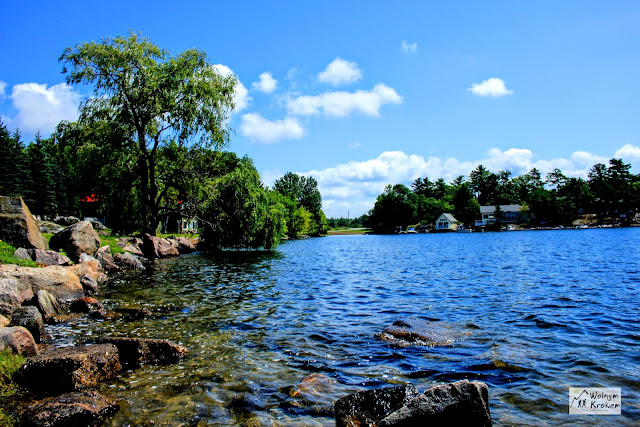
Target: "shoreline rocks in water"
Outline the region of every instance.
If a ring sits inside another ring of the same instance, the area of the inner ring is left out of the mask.
[[[492,426],[492,422],[489,409],[488,386],[482,382],[462,380],[457,382],[433,387],[421,394],[412,386],[391,387],[375,390],[364,391],[340,398],[334,405],[336,426],[341,427],[374,426],[454,425]]]
[[[115,414],[119,409],[119,405],[112,399],[91,391],[67,393],[56,397],[48,397],[44,399],[32,402],[20,412],[21,425],[60,427],[75,426],[101,426],[107,418]]]
[[[451,345],[454,341],[450,336],[449,331],[439,322],[431,322],[411,317],[396,320],[392,325],[384,329],[379,336],[383,341],[387,341],[394,345],[401,347],[416,345],[423,346],[444,346]]]

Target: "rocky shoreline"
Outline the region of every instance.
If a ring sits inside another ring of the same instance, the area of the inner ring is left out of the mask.
[[[12,265],[0,265],[0,350],[8,350],[28,357],[27,361],[15,374],[14,381],[28,392],[12,412],[20,417],[20,425],[55,426],[79,425],[98,426],[119,410],[117,396],[104,396],[93,390],[98,384],[113,381],[124,371],[138,368],[143,365],[177,363],[189,354],[188,349],[168,340],[131,337],[102,337],[75,347],[53,348],[47,344],[46,325],[64,321],[73,316],[85,316],[107,320],[123,316],[133,319],[146,318],[149,310],[123,306],[109,313],[96,297],[107,275],[130,269],[144,269],[144,260],[177,256],[195,251],[197,242],[182,237],[165,239],[147,235],[120,239],[118,245],[126,252],[112,255],[109,246],[101,246],[99,235],[89,221],[79,221],[57,231],[50,240],[51,250],[22,199],[8,201],[0,196],[0,208],[10,206],[10,212],[0,212],[0,237],[19,247],[14,256],[32,260],[42,266],[37,268]],[[491,425],[487,385],[479,382],[460,381],[432,388],[421,394],[412,386],[391,387],[355,393],[336,400],[332,411],[338,426],[412,425],[430,423],[458,423],[486,426]],[[431,346],[450,344],[450,337],[427,322],[409,318],[399,320],[382,332],[379,338],[399,347],[412,345]],[[294,394],[302,394],[329,380],[313,375],[303,381]]]

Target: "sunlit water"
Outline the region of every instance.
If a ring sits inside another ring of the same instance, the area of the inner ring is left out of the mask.
[[[390,236],[340,236],[284,242],[275,254],[232,253],[227,256],[196,254],[154,262],[146,272],[121,274],[102,287],[99,297],[109,309],[137,305],[149,308],[153,317],[128,323],[123,319],[98,321],[84,318],[50,328],[54,345],[72,345],[105,335],[168,338],[188,347],[192,354],[179,364],[125,371],[117,381],[102,386],[101,392],[119,398],[122,410],[108,422],[112,425],[333,425],[332,404],[338,397],[361,390],[410,383],[423,390],[435,384],[463,379],[484,381],[489,385],[491,414],[496,425],[632,425],[640,422],[640,229],[611,229],[457,234],[429,234]],[[398,318],[411,316],[435,322],[454,343],[443,347],[395,347],[376,336]],[[574,386],[622,388],[622,416],[568,415],[568,388]],[[317,393],[295,393],[295,386],[311,373],[321,373],[336,382]]]

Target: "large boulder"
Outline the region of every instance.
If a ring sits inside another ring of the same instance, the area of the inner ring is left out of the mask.
[[[26,356],[32,356],[38,354],[39,349],[32,335],[26,328],[19,326],[15,327],[4,327],[0,328],[0,351],[9,350],[16,354]]]
[[[39,226],[21,197],[10,197],[0,196],[0,239],[1,239],[17,247],[40,249],[44,250],[48,249],[47,241],[42,234]]]
[[[90,276],[98,282],[103,282],[107,280],[107,276],[105,275],[103,270],[100,266],[98,260],[92,257],[87,256],[90,260],[73,265],[68,269],[79,277],[85,276],[85,274]]]
[[[122,365],[131,368],[136,368],[144,364],[170,364],[175,363],[188,355],[188,349],[172,342],[168,340],[159,339],[107,337],[99,340],[99,342],[113,344],[118,348]]]
[[[381,426],[447,425],[492,426],[492,421],[489,409],[488,390],[487,385],[480,382],[463,380],[451,384],[447,384],[434,387],[408,402],[402,407],[385,418],[378,424]]]
[[[120,268],[125,269],[137,269],[141,270],[144,269],[144,264],[133,254],[127,252],[123,254],[114,254],[114,261]]]
[[[172,257],[180,255],[179,250],[166,239],[155,236],[145,233],[143,240],[142,250],[145,257],[153,259],[156,258],[161,258]]]
[[[2,303],[14,306],[19,306],[25,301],[31,300],[34,296],[30,282],[25,281],[21,281],[15,276],[7,272],[13,271],[16,266],[8,265],[0,265],[0,303]],[[32,268],[22,267],[20,269],[26,269],[33,270]]]
[[[184,237],[172,237],[166,239],[177,249],[180,254],[187,254],[195,251],[196,249],[195,245],[188,239]]]
[[[50,395],[82,390],[88,387],[93,387],[104,381],[115,379],[121,369],[118,354],[118,349],[112,344],[95,344],[85,346],[60,348],[49,351],[30,358],[15,374],[15,381],[21,386],[31,391]]]
[[[55,296],[60,303],[69,302],[84,296],[83,288],[79,281],[78,277],[72,269],[77,266],[70,267],[52,266],[37,268],[23,267],[12,265],[0,265],[0,277],[16,279],[19,283],[18,288],[19,299],[23,300],[30,300],[38,290],[46,290]]]
[[[37,307],[32,306],[18,307],[13,312],[10,326],[20,326],[26,328],[31,334],[36,342],[39,343],[43,340],[45,333],[43,318]]]
[[[89,221],[81,221],[68,227],[52,236],[49,243],[52,249],[58,251],[63,250],[74,262],[78,262],[82,253],[93,255],[100,246],[100,240],[98,235]]]
[[[418,396],[418,391],[413,385],[402,386],[363,391],[340,398],[335,402],[334,406],[336,426],[341,427],[376,426],[378,422],[390,414],[401,408],[409,401]]]
[[[95,256],[104,270],[111,273],[119,271],[120,267],[116,264],[114,258],[110,253],[104,252],[97,252]]]
[[[108,417],[116,413],[119,409],[119,405],[112,400],[95,392],[80,392],[68,393],[55,397],[50,397],[30,403],[20,414],[21,426],[56,427],[79,426],[95,427],[103,425]]]

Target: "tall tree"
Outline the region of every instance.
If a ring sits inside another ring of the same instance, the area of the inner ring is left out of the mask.
[[[109,129],[115,136],[97,144],[110,144],[110,149],[120,152],[132,166],[135,176],[136,191],[131,194],[138,198],[144,231],[154,235],[166,197],[157,176],[158,157],[161,146],[171,140],[182,146],[196,146],[220,148],[228,142],[229,134],[227,119],[234,106],[233,97],[236,80],[234,76],[222,77],[208,62],[205,52],[195,49],[189,49],[174,56],[132,32],[127,37],[107,38],[97,42],[82,43],[64,51],[60,57],[67,83],[93,85],[93,96],[81,104],[79,124],[86,127],[103,121],[114,124]]]

